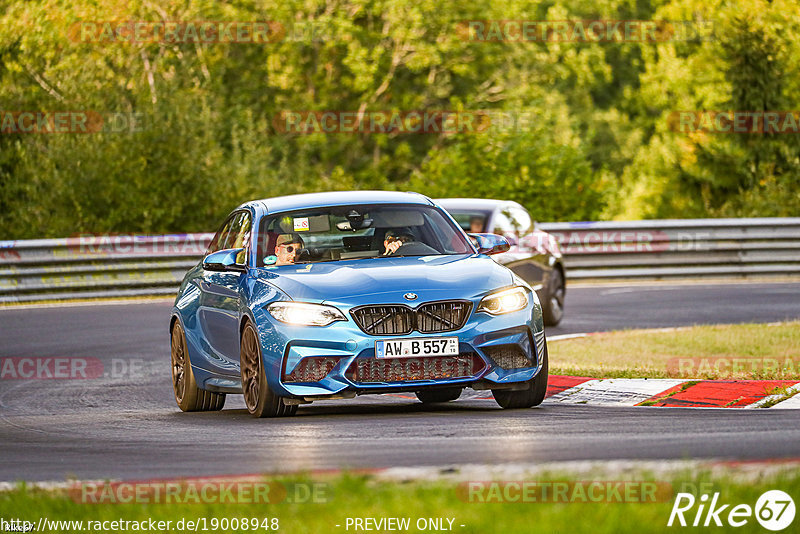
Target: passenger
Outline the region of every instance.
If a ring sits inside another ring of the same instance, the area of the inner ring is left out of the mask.
[[[384,240],[384,251],[383,255],[392,255],[404,244],[414,241],[414,237],[410,233],[406,232],[390,230],[386,232]]]
[[[300,236],[293,233],[279,235],[276,241],[275,254],[277,258],[275,265],[283,265],[294,264],[296,260],[297,254],[304,245]]]

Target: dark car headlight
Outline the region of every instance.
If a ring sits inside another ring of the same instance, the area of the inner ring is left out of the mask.
[[[477,311],[497,315],[518,311],[528,306],[528,293],[527,289],[521,286],[511,288],[499,291],[490,294],[483,298],[478,307]]]
[[[334,322],[347,320],[343,313],[333,306],[317,304],[288,301],[281,301],[270,304],[267,308],[268,312],[277,320],[285,323],[295,325],[318,326],[326,326]]]

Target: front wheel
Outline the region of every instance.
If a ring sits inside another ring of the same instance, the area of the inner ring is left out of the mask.
[[[171,334],[171,356],[173,389],[178,406],[183,412],[198,411],[216,411],[221,410],[225,402],[226,395],[205,390],[199,388],[194,377],[186,346],[185,335],[180,323],[177,319],[173,326]]]
[[[505,409],[528,408],[541,404],[545,397],[547,386],[549,369],[547,344],[545,339],[542,367],[538,374],[532,379],[528,381],[526,389],[514,391],[504,390],[492,390],[493,395],[498,405]]]
[[[550,275],[547,294],[542,301],[542,308],[544,324],[547,326],[556,326],[562,320],[564,312],[565,290],[565,282],[563,274],[559,268],[554,268]]]
[[[459,387],[449,388],[427,390],[423,390],[415,392],[418,399],[424,404],[435,403],[443,403],[455,400],[459,398],[463,390]]]
[[[248,322],[242,332],[240,348],[240,365],[243,391],[245,403],[250,414],[257,418],[289,416],[294,415],[297,410],[297,405],[287,405],[282,397],[275,395],[270,389],[268,385],[261,354],[260,345],[255,327]]]

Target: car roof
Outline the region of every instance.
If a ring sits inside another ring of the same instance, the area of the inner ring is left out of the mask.
[[[255,200],[244,204],[239,207],[247,207],[253,204],[259,204],[270,213],[289,211],[308,208],[357,204],[406,204],[433,205],[432,201],[427,197],[418,193],[410,192],[382,191],[338,191],[334,192],[323,192],[292,195]]]
[[[519,205],[513,201],[493,199],[469,198],[442,198],[433,200],[446,209],[461,210],[475,210],[492,211],[503,205],[510,204]]]

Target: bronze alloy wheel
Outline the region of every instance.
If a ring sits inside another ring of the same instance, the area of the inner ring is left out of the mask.
[[[269,388],[265,372],[257,333],[252,323],[247,322],[242,332],[240,348],[240,362],[243,396],[249,412],[256,417],[271,417],[290,416],[295,414],[297,410],[297,405],[287,405],[282,397],[275,395]]]
[[[173,387],[176,401],[181,411],[214,411],[222,409],[226,397],[224,393],[216,393],[198,388],[195,380],[188,355],[185,336],[180,321],[176,320],[173,326],[171,336],[171,362]]]
[[[173,386],[176,400],[180,406],[185,395],[186,383],[185,378],[186,352],[182,329],[176,321],[171,338],[171,352],[172,374]]]
[[[241,344],[241,364],[242,386],[244,399],[248,409],[252,414],[258,405],[260,388],[259,381],[260,368],[257,341],[252,328],[248,325],[243,332]]]

